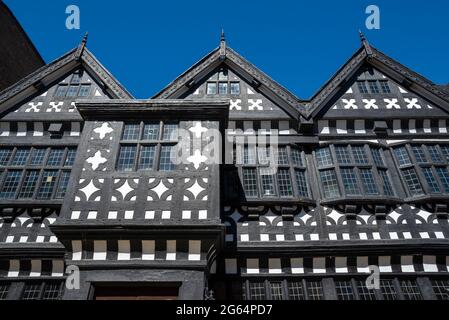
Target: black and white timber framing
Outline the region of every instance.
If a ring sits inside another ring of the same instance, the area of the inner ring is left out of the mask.
[[[179,299],[210,299],[212,291],[214,299],[343,299],[449,299],[449,88],[435,84],[372,47],[363,36],[361,47],[310,100],[299,99],[254,66],[228,46],[223,35],[219,46],[149,100],[137,100],[107,71],[86,47],[86,39],[76,48],[0,93],[0,299],[94,299],[98,288],[110,287],[125,288],[175,288]],[[169,135],[173,126],[193,133],[216,129],[225,137],[244,138],[279,133],[279,172],[273,176],[262,176],[263,167],[258,163],[260,149],[243,148],[243,163],[225,164],[190,163],[163,170],[165,153],[177,140]],[[67,290],[64,285],[67,266],[78,266],[81,278],[80,290]],[[363,285],[372,265],[380,267],[381,289],[369,292]]]

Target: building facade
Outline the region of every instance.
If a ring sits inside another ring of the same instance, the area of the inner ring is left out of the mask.
[[[449,88],[436,85],[371,46],[363,37],[361,47],[310,100],[300,100],[229,47],[223,35],[219,46],[149,100],[136,100],[101,64],[86,47],[86,42],[0,93],[0,299],[107,299],[378,300],[448,299],[449,279],[449,137]],[[372,274],[380,276],[379,287],[369,291],[365,281]],[[177,148],[182,140],[187,142],[184,158]]]

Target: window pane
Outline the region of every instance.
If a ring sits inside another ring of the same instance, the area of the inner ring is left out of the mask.
[[[365,193],[370,195],[374,195],[379,194],[374,177],[373,173],[371,169],[363,169],[359,171],[361,172],[360,173],[363,184]]]
[[[299,194],[299,196],[304,197],[309,197],[308,187],[307,182],[306,175],[305,171],[301,170],[296,170],[295,173],[296,177],[296,181]]]
[[[322,300],[323,298],[323,290],[322,286],[321,281],[308,281],[307,284],[307,289],[308,299],[311,300]]]
[[[357,281],[357,288],[360,300],[377,300],[375,293],[375,291],[373,290],[368,289],[366,285],[366,281]]]
[[[394,148],[394,152],[398,161],[400,166],[404,166],[412,164],[409,156],[405,147],[400,147],[395,149]]]
[[[289,282],[288,285],[289,296],[290,300],[305,300],[304,290],[302,282]]]
[[[246,197],[256,197],[258,196],[257,189],[257,184],[256,169],[243,169],[243,186],[245,193]]]
[[[439,150],[437,146],[428,146],[428,149],[432,162],[436,163],[440,163],[444,162],[442,155]]]
[[[8,284],[0,284],[0,300],[5,300],[8,294],[9,288],[10,285]]]
[[[274,176],[271,169],[260,169],[260,174],[262,185],[262,195],[265,197],[275,196],[276,195],[276,191],[274,181]]]
[[[333,198],[341,196],[339,190],[338,185],[337,178],[334,170],[332,169],[333,170],[328,170],[320,171],[320,178],[323,186],[324,194],[325,198]]]
[[[26,284],[23,292],[22,299],[23,300],[38,300],[39,298],[40,293],[41,289],[41,285],[39,284]]]
[[[357,179],[355,174],[354,169],[341,169],[341,172],[344,188],[347,195],[358,195],[360,194],[360,190],[357,183]]]
[[[213,95],[217,94],[217,84],[215,83],[207,83],[207,94],[209,95]]]
[[[416,160],[419,163],[426,163],[428,162],[425,155],[424,150],[419,146],[412,146],[412,150]]]
[[[368,160],[368,158],[366,154],[365,149],[363,146],[353,146],[352,148],[354,159],[356,164],[361,165],[365,165],[369,163]]]
[[[38,171],[32,170],[34,171],[26,171],[25,176],[18,198],[23,199],[28,199],[33,197],[36,186],[38,181],[39,175],[39,171]]]
[[[80,84],[81,81],[80,74],[76,73],[74,74],[73,75],[70,83],[73,84]]]
[[[67,93],[68,87],[67,85],[59,85],[55,93],[55,97],[63,98],[65,97]]]
[[[440,189],[431,168],[423,167],[425,168],[422,168],[423,175],[425,176],[427,184],[428,184],[430,192],[433,193],[439,193],[440,191]]]
[[[65,149],[51,149],[47,162],[47,165],[50,166],[61,166],[61,164],[64,154]]]
[[[394,284],[392,280],[380,280],[380,284],[381,290],[384,300],[397,300],[397,293]]]
[[[12,154],[12,149],[0,149],[0,166],[4,166],[8,165],[10,159]]]
[[[340,146],[336,146],[335,149],[337,160],[339,164],[349,164],[352,162],[350,156],[349,152],[347,147]]]
[[[277,301],[279,300],[283,300],[282,285],[282,283],[280,282],[272,282],[270,283],[271,289],[271,300]]]
[[[35,166],[39,166],[43,165],[45,156],[47,149],[34,149],[32,153],[30,164],[30,165]]]
[[[382,93],[388,94],[392,92],[391,91],[388,81],[380,81],[380,85],[382,90]]]
[[[0,193],[0,198],[3,199],[12,199],[14,198],[22,176],[22,171],[17,170],[13,170],[8,172],[4,181],[3,186]]]
[[[51,170],[47,170],[43,172],[41,183],[37,196],[38,199],[50,199],[52,196],[54,188],[56,183],[58,172],[56,171]]]
[[[49,283],[45,284],[42,300],[57,300],[60,298],[61,290],[61,285],[58,283]]]
[[[248,165],[255,165],[256,163],[256,147],[254,146],[247,146],[244,148],[243,159],[243,164]]]
[[[155,155],[156,147],[154,146],[142,146],[141,149],[139,164],[139,169],[142,170],[152,170],[153,168]]]
[[[371,150],[374,162],[376,166],[383,166],[385,165],[382,157],[382,153],[380,149],[374,148],[371,149]]]
[[[448,168],[444,168],[440,167],[441,168],[436,168],[437,173],[444,188],[446,193],[449,193],[449,173],[447,169]]]
[[[226,95],[228,92],[228,83],[224,82],[220,82],[219,85],[219,94],[222,95]]]
[[[64,165],[65,167],[69,167],[74,165],[76,157],[76,152],[78,151],[74,148],[69,148],[67,154],[66,159]]]
[[[369,93],[365,82],[363,81],[358,81],[357,84],[359,91],[362,94],[367,94]]]
[[[292,160],[294,165],[297,166],[304,166],[303,160],[302,158],[302,154],[300,150],[296,148],[291,148]]]
[[[262,165],[268,165],[270,162],[270,155],[269,153],[270,149],[266,147],[258,147],[258,152],[259,164]]]
[[[394,196],[394,193],[392,185],[390,179],[386,170],[379,170],[379,173],[381,177],[383,184],[383,186],[384,194],[388,196]]]
[[[414,195],[418,195],[423,194],[423,191],[417,175],[415,169],[411,168],[412,169],[406,169],[402,171],[403,173],[404,178],[409,189],[411,194]]]
[[[90,87],[92,86],[88,85],[82,85],[80,88],[78,95],[80,97],[85,97],[89,96],[90,91]]]
[[[130,171],[134,170],[135,161],[136,157],[136,146],[123,146],[120,148],[120,152],[118,161],[117,170],[124,171]]]
[[[162,146],[161,149],[159,170],[162,171],[172,171],[176,170],[176,166],[175,161],[177,159],[172,158],[175,156],[175,151],[174,146]]]
[[[231,84],[231,94],[234,95],[239,95],[240,93],[240,83],[236,82],[232,83]]]
[[[289,169],[278,169],[277,177],[278,181],[279,189],[279,193],[281,197],[291,197],[293,196],[293,192],[291,180],[290,171]]]
[[[149,140],[153,141],[155,140],[159,140],[160,124],[158,123],[153,123],[149,124],[144,124],[143,140]]]
[[[380,90],[378,86],[377,81],[368,81],[369,86],[370,90],[371,93],[376,94],[380,93]]]
[[[70,176],[70,172],[68,171],[63,171],[60,176],[60,177],[57,189],[55,196],[56,199],[60,199],[64,198],[65,195],[68,187]]]
[[[277,151],[277,164],[280,165],[289,165],[289,159],[286,147],[278,147]]]
[[[163,131],[163,140],[168,141],[177,141],[178,139],[178,124],[164,124]]]
[[[404,280],[400,282],[401,289],[405,300],[421,300],[423,299],[417,284],[416,281],[408,280]]]
[[[16,166],[21,166],[25,165],[28,161],[28,160],[30,153],[30,149],[17,149],[17,150],[12,161],[11,165]]]
[[[71,86],[69,86],[66,96],[69,97],[76,97],[78,93],[79,87],[78,85],[73,86],[72,84]]]
[[[316,155],[318,166],[321,167],[332,165],[333,165],[332,157],[331,156],[330,149],[328,148],[321,148],[316,151]]]
[[[440,280],[433,280],[432,283],[432,287],[436,296],[438,300],[449,300],[449,283],[448,281]]]
[[[122,139],[125,140],[139,140],[140,125],[136,124],[126,124],[124,130]]]
[[[336,281],[335,284],[338,300],[342,300],[346,301],[350,300],[354,300],[354,294],[352,286],[351,281]]]
[[[266,300],[266,296],[265,287],[263,282],[259,282],[255,283],[256,282],[250,282],[249,287],[250,300]]]
[[[442,149],[443,154],[445,157],[447,162],[449,162],[449,146],[441,146],[441,151]]]

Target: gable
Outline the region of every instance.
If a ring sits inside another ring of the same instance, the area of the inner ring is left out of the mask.
[[[231,68],[230,69],[224,62],[216,68],[206,76],[193,87],[186,92],[180,99],[193,99],[197,100],[208,99],[230,99],[230,119],[244,118],[251,119],[265,119],[269,118],[276,119],[291,119],[291,116],[286,113],[282,108],[259,91],[255,86],[251,84]]]
[[[35,96],[30,98],[16,107],[9,110],[7,114],[2,117],[2,120],[6,120],[15,119],[22,116],[37,118],[51,118],[58,115],[62,117],[65,115],[79,115],[75,108],[75,100],[84,99],[111,99],[108,95],[85,69],[82,67],[61,78],[54,84],[46,88],[42,88]]]
[[[321,112],[321,119],[366,118],[371,119],[412,118],[433,118],[448,117],[449,113],[447,111],[410,89],[404,89],[404,86],[400,84],[377,69],[366,63],[365,63],[329,103]]]

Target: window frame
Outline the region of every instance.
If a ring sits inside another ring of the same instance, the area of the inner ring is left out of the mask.
[[[266,156],[268,160],[271,155],[270,146],[258,146],[251,144],[246,144],[238,148],[234,144],[234,151],[235,159],[240,160],[234,164],[238,169],[238,173],[242,186],[242,191],[248,201],[252,201],[263,200],[267,201],[274,200],[284,200],[311,199],[311,193],[309,173],[308,174],[306,155],[303,149],[295,145],[281,145],[277,147],[285,150],[288,163],[279,164],[278,159],[279,152],[274,148],[274,160],[277,164],[277,168],[276,173],[272,174],[274,194],[264,195],[264,185],[262,176],[262,172],[269,169],[269,163],[263,163],[260,154],[263,147],[266,151]],[[244,170],[256,169],[256,196],[248,196],[244,183]],[[280,187],[279,174],[280,170],[287,171],[290,181],[291,195],[282,196]],[[297,171],[303,172],[305,179],[305,187],[307,191],[306,197],[300,192],[296,174]],[[248,148],[255,148],[255,163],[245,163],[245,153]],[[299,152],[301,163],[299,164],[294,161],[293,154],[294,150]]]
[[[74,150],[76,159],[77,145],[66,145],[64,146],[14,146],[16,147],[5,146],[0,149],[12,149],[8,162],[0,167],[0,194],[2,193],[8,173],[17,171],[21,174],[16,188],[15,188],[13,197],[6,197],[0,196],[0,201],[27,201],[31,200],[42,201],[62,201],[66,193],[74,163],[74,162],[70,165],[66,165],[71,150]],[[44,174],[49,171],[53,171],[56,172],[56,178],[53,185],[50,198],[38,198],[39,192],[42,187]],[[38,177],[34,184],[31,198],[21,196],[23,189],[26,185],[26,177],[28,172],[38,172]],[[18,149],[29,149],[29,154],[26,163],[23,165],[13,165],[13,159]],[[49,158],[52,150],[64,150],[60,161],[58,165],[48,165]],[[40,164],[34,165],[33,163],[33,155],[36,150],[45,150]],[[64,195],[59,196],[61,190],[62,176],[68,172],[69,177],[65,186]]]
[[[368,197],[370,199],[384,198],[393,199],[397,197],[397,192],[395,188],[390,170],[388,166],[386,155],[386,149],[382,146],[363,143],[331,143],[321,146],[313,152],[316,168],[317,176],[319,183],[319,188],[324,201],[332,201],[346,199],[363,199]],[[339,196],[327,197],[324,186],[322,182],[321,172],[332,170],[335,173]],[[366,192],[362,174],[363,170],[369,170],[374,178],[375,186],[377,190],[377,194],[371,194]],[[352,174],[356,182],[356,188],[360,194],[351,194],[346,187],[345,180],[342,173],[347,170],[351,170]],[[330,160],[324,165],[320,166],[317,156],[317,152],[323,149],[329,149]],[[360,148],[362,148],[365,157],[367,161],[366,163],[357,163],[354,151]],[[346,148],[345,158],[350,162],[339,163],[341,153],[337,152],[337,148]],[[386,189],[384,183],[384,179],[380,172],[385,172],[392,191],[392,196]],[[373,154],[373,150],[379,150],[383,165],[377,163]]]
[[[176,133],[178,140],[164,139],[164,129],[166,125],[176,125],[177,132],[179,132],[180,126],[180,121],[142,121],[140,122],[124,122],[123,125],[115,166],[116,171],[121,173],[138,172],[171,172],[179,170],[179,166],[174,164],[174,169],[169,171],[160,169],[161,165],[161,154],[162,148],[167,146],[174,147],[179,143],[178,133]],[[136,152],[132,168],[129,170],[122,170],[119,166],[122,148],[125,147],[136,147]],[[154,152],[152,168],[140,168],[142,158],[143,154],[142,149],[144,147],[155,147]],[[144,139],[145,129],[145,125],[154,125],[159,123],[159,130],[157,134],[157,139]],[[127,125],[139,125],[137,139],[127,140],[129,139],[124,139],[124,135]]]
[[[91,96],[93,89],[92,91],[93,84],[85,80],[83,82],[83,72],[79,70],[69,77],[70,78],[68,82],[62,82],[57,85],[54,91],[53,96],[55,98],[65,100],[72,100],[76,98],[87,98]],[[87,88],[87,94],[80,95],[81,89],[83,88]],[[68,95],[72,88],[76,90],[74,95]],[[64,94],[62,95],[58,94],[59,90],[63,90]]]
[[[449,191],[445,186],[439,174],[438,169],[446,169],[449,176],[449,159],[441,147],[449,147],[449,144],[439,143],[427,143],[411,142],[413,143],[399,144],[391,147],[394,163],[399,173],[401,181],[406,193],[407,197],[412,198],[434,196],[445,196],[449,195]],[[414,194],[411,189],[404,174],[404,172],[412,169],[415,171],[417,177],[421,188],[422,193],[418,193]],[[396,153],[396,149],[404,148],[407,153],[410,163],[405,164],[401,164]],[[442,161],[434,162],[428,147],[436,147]],[[433,181],[429,182],[425,169],[432,174]],[[439,192],[434,191],[432,184],[434,184],[438,187]],[[416,156],[416,150],[420,150],[420,156]],[[422,162],[422,156],[424,156],[425,162]]]

